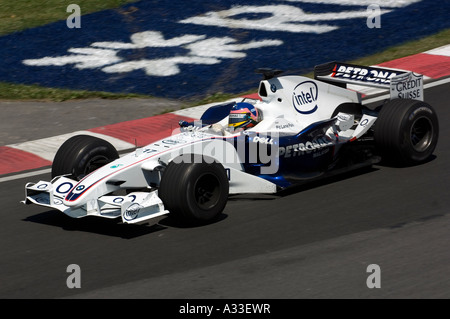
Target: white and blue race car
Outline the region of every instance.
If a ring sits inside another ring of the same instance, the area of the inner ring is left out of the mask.
[[[60,211],[71,217],[96,216],[110,218],[121,218],[124,223],[138,223],[169,213],[185,222],[206,223],[215,220],[225,208],[229,195],[245,193],[273,194],[289,187],[351,169],[373,164],[381,160],[402,166],[420,164],[430,159],[438,141],[438,120],[435,110],[423,100],[423,77],[404,71],[331,62],[316,67],[314,79],[300,76],[279,76],[280,70],[258,69],[265,76],[258,88],[259,99],[245,99],[241,102],[219,104],[208,109],[199,121],[191,123],[181,122],[179,132],[120,157],[118,153],[110,143],[92,136],[80,135],[70,138],[58,150],[52,166],[52,180],[26,184],[26,203],[49,207]],[[347,87],[351,85],[372,86],[391,90],[391,99],[375,108],[363,106],[361,93]]]

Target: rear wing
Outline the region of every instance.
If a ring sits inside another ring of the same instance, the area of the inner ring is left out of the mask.
[[[380,67],[364,66],[353,64],[337,62],[331,62],[314,67],[314,78],[316,79],[343,87],[347,87],[347,84],[352,84],[379,88],[384,89],[389,89],[391,94],[391,99],[400,98],[407,98],[421,100],[423,101],[423,75],[417,75],[410,71],[398,70]]]

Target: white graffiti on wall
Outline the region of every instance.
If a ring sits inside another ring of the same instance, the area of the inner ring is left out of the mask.
[[[367,12],[366,8],[371,5],[377,5],[382,8],[379,13],[380,15],[391,12],[392,10],[383,8],[397,8],[404,7],[422,0],[283,0],[293,3],[308,3],[324,5],[330,4],[344,6],[356,6],[360,9],[346,11],[344,10],[337,12],[323,12],[317,13],[307,12],[295,6],[281,4],[257,6],[243,5],[238,5],[226,10],[208,12],[178,21],[181,23],[230,28],[272,31],[276,31],[300,33],[315,33],[317,34],[329,32],[340,28],[332,23],[334,21],[348,19],[363,18],[367,18]]]
[[[228,10],[207,12],[205,14],[179,21],[181,23],[188,23],[202,25],[244,29],[271,31],[277,31],[301,33],[316,33],[318,34],[333,31],[339,27],[327,24],[319,24],[319,22],[357,18],[364,18],[368,16],[366,10],[348,11],[324,13],[306,13],[301,9],[294,6],[284,5],[269,5],[267,6],[237,6]],[[246,18],[244,17],[252,14],[256,16],[261,15],[261,18]],[[389,11],[382,11],[383,14]]]
[[[170,76],[180,73],[179,64],[197,64],[210,65],[220,63],[221,59],[246,57],[246,50],[270,46],[278,46],[284,43],[280,40],[271,40],[251,41],[247,43],[238,43],[235,39],[228,37],[216,37],[207,39],[205,35],[186,35],[165,40],[162,33],[154,31],[146,31],[133,34],[129,43],[119,42],[96,42],[85,48],[72,48],[68,50],[69,55],[54,57],[46,57],[38,59],[27,59],[22,62],[30,66],[61,66],[72,64],[78,69],[89,69],[98,68],[107,73],[116,73],[129,72],[140,69],[145,71],[148,76]],[[186,55],[153,59],[145,59],[126,61],[119,54],[120,50],[127,50],[149,48],[163,48],[166,47],[180,47],[188,50]]]
[[[280,46],[284,42],[278,39],[266,39],[244,43],[239,43],[236,39],[229,37],[214,37],[208,38],[204,35],[187,34],[177,37],[166,39],[162,33],[157,31],[147,31],[132,34],[129,42],[94,42],[87,47],[79,48],[70,48],[67,55],[59,56],[50,56],[37,59],[27,59],[22,61],[25,65],[34,66],[59,66],[72,65],[78,69],[99,69],[106,73],[122,73],[143,70],[149,76],[158,76],[163,77],[175,75],[180,73],[180,65],[211,65],[220,63],[225,59],[238,59],[247,57],[246,51],[259,48]],[[226,10],[212,11],[196,16],[178,21],[182,24],[192,24],[219,27],[271,31],[275,31],[320,34],[338,29],[338,25],[333,25],[333,21],[346,19],[367,18],[368,13],[365,6],[372,3],[378,3],[387,9],[380,10],[377,14],[385,14],[397,8],[406,6],[419,0],[286,0],[291,3],[337,4],[357,6],[359,8],[349,11],[314,13],[306,12],[296,6],[281,4],[258,6],[234,6]],[[136,50],[146,48],[176,48],[183,54],[176,54],[170,57],[149,59],[145,58],[134,60],[126,59],[127,54],[121,54],[121,50]]]

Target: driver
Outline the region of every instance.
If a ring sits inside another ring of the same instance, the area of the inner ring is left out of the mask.
[[[249,128],[256,126],[262,120],[262,116],[261,112],[253,105],[249,103],[245,102],[239,102],[234,105],[230,111],[228,118],[228,127],[224,127],[219,123],[212,124],[209,129],[215,134],[226,136],[232,135],[240,131],[243,131]]]
[[[233,107],[230,112],[229,116],[228,125],[228,129],[235,132],[239,130],[245,130],[252,127],[256,126],[261,120],[261,112],[253,105],[249,103],[243,102],[237,102]]]

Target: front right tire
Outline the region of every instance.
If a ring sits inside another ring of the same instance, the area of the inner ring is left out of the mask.
[[[190,224],[202,224],[210,222],[214,220],[221,214],[225,207],[228,199],[229,189],[229,183],[227,173],[222,165],[210,159],[206,159],[200,155],[194,155],[190,156],[182,156],[171,161],[165,169],[162,178],[158,192],[158,195],[164,203],[165,208],[183,222]]]

